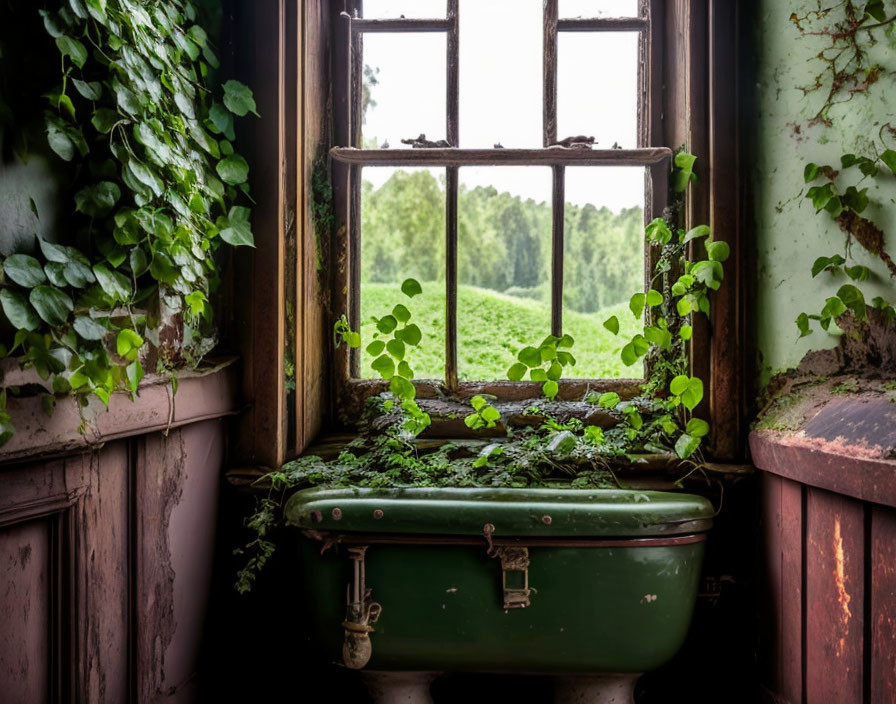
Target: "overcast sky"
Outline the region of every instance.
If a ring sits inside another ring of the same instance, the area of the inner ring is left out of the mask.
[[[505,147],[542,147],[542,0],[460,0],[460,147],[488,147],[500,142]],[[558,44],[558,137],[582,134],[595,137],[600,148],[610,148],[614,142],[625,148],[636,147],[637,81],[637,34],[631,33],[560,33]],[[401,148],[400,140],[423,133],[432,140],[445,138],[446,37],[439,33],[367,34],[364,38],[364,64],[380,69],[371,95],[378,105],[367,110],[364,137]],[[588,202],[615,210],[643,205],[643,169],[633,168],[579,168],[567,170],[566,200],[581,206]],[[539,201],[550,201],[551,183],[549,167],[488,167],[460,169],[462,185],[486,185]],[[446,0],[364,0],[366,17],[445,17]],[[559,0],[560,16],[633,16],[637,10],[637,0]],[[367,168],[363,177],[379,186],[391,170]]]

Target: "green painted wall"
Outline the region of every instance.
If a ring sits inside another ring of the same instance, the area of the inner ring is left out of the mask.
[[[812,1],[759,0],[756,33],[757,80],[754,164],[755,227],[758,282],[754,311],[763,387],[770,374],[797,366],[807,350],[834,347],[838,339],[818,329],[801,341],[794,321],[800,312],[818,313],[827,297],[832,296],[845,281],[825,273],[813,280],[809,269],[819,255],[843,254],[845,236],[826,214],[816,215],[810,202],[804,199],[803,168],[808,161],[839,166],[840,154],[847,152],[874,157],[883,149],[877,136],[883,124],[896,121],[896,78],[885,76],[865,94],[856,94],[852,100],[831,110],[832,127],[806,125],[822,105],[826,90],[805,95],[799,88],[813,83],[823,64],[814,58],[825,45],[824,37],[802,35],[790,19],[791,13],[804,14],[820,5]],[[882,205],[864,212],[888,234],[888,248],[896,250],[896,178],[882,175],[861,185],[870,185],[868,196]],[[893,303],[896,291],[882,263],[857,246],[851,250],[856,262],[870,267],[876,276],[860,285],[868,300],[878,295]],[[874,60],[896,73],[896,42],[879,28],[873,35],[879,40],[870,53]],[[896,1],[886,0],[888,17],[896,13]],[[841,177],[844,188],[862,177],[857,171],[853,182]],[[892,138],[886,146],[896,149]]]

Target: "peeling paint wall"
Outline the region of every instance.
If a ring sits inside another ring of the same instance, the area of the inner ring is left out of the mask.
[[[753,177],[757,275],[757,297],[753,310],[763,387],[772,374],[797,366],[808,350],[835,347],[839,339],[818,329],[801,341],[794,321],[800,312],[816,313],[845,281],[825,273],[812,280],[810,269],[815,258],[844,252],[844,234],[826,214],[816,215],[810,202],[804,198],[803,168],[807,162],[839,166],[839,156],[846,152],[873,157],[883,150],[877,136],[883,123],[896,122],[896,105],[893,101],[896,78],[886,75],[865,94],[856,94],[848,103],[832,108],[833,127],[806,125],[822,105],[828,88],[806,95],[799,88],[812,83],[823,66],[815,57],[825,45],[825,37],[802,35],[790,18],[792,13],[804,14],[821,6],[813,1],[758,0],[756,17],[757,67],[755,141]],[[870,186],[868,196],[883,207],[871,207],[864,213],[887,233],[887,248],[896,250],[896,178],[882,173],[875,180],[867,179],[861,187]],[[860,285],[868,300],[878,295],[893,303],[896,293],[883,263],[857,246],[852,247],[855,263],[867,265],[874,273],[873,279]],[[878,41],[869,54],[888,71],[896,72],[896,42],[881,30],[873,32]],[[888,17],[896,12],[896,1],[886,0]],[[855,168],[855,181],[841,180],[844,188],[857,182],[860,175]],[[886,147],[896,148],[892,141]]]

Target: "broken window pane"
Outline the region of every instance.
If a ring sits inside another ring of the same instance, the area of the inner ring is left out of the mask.
[[[446,138],[446,36],[438,33],[366,33],[363,39],[362,113],[362,143],[364,148],[403,148],[402,139],[412,139],[423,133],[429,140],[441,140]]]
[[[572,351],[578,363],[567,372],[571,378],[640,378],[643,371],[642,365],[624,366],[619,357],[620,347],[640,330],[640,320],[634,317],[628,306],[632,294],[645,289],[644,215],[644,169],[639,167],[567,167],[565,171],[563,330],[576,340]],[[615,336],[602,325],[610,316],[616,316],[620,326],[619,336]]]
[[[410,322],[418,325],[424,335],[418,347],[407,347],[407,360],[418,379],[442,379],[444,375],[445,325],[445,188],[444,169],[377,167],[365,167],[362,172],[361,217],[361,378],[379,378],[379,374],[370,367],[374,358],[365,349],[375,338],[377,330],[372,318],[389,315],[398,302],[407,307],[413,315]],[[420,281],[423,293],[410,299],[401,292],[401,284],[408,277]]]
[[[528,345],[537,345],[550,333],[551,313],[550,273],[551,269],[551,169],[544,167],[465,167],[459,169],[458,278],[458,374],[462,380],[504,380],[519,350]]]
[[[638,147],[638,32],[561,32],[558,37],[558,99],[557,118],[559,139],[575,135],[595,136],[597,148],[608,149],[615,145],[628,149]]]

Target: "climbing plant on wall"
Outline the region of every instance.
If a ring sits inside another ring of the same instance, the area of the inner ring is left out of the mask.
[[[0,346],[0,356],[15,356],[22,367],[32,367],[54,394],[75,394],[84,404],[91,394],[106,403],[118,388],[136,394],[148,360],[154,372],[165,373],[182,364],[195,365],[215,344],[211,298],[220,282],[215,253],[223,245],[252,246],[247,161],[234,150],[234,118],[257,113],[252,91],[235,79],[219,84],[215,76],[219,61],[195,5],[188,0],[67,0],[55,10],[40,10],[45,28],[59,53],[60,82],[46,92],[45,132],[47,143],[59,160],[75,164],[72,233],[59,233],[70,246],[39,239],[33,254],[17,253],[2,260],[1,310],[15,331],[13,339]],[[13,433],[4,390],[0,397],[0,444]]]

